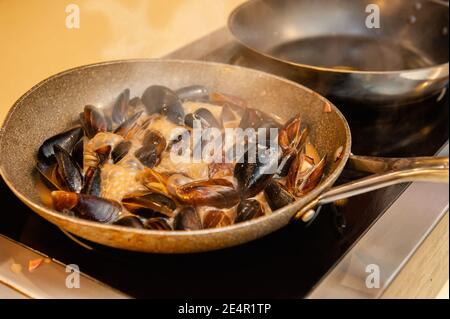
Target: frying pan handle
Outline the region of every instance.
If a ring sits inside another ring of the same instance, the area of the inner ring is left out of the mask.
[[[301,218],[308,211],[316,206],[330,203],[339,200],[396,184],[417,181],[428,182],[449,183],[449,157],[423,157],[401,158],[384,158],[376,157],[356,156],[352,155],[349,160],[348,165],[354,169],[375,174],[333,188],[323,193],[315,200],[304,207],[297,213],[296,218]]]
[[[440,167],[446,168],[448,170],[448,157],[424,157],[390,158],[379,157],[363,156],[359,156],[351,154],[347,162],[346,167],[357,171],[369,173],[375,173],[373,174],[396,170],[407,169],[416,169]],[[447,172],[447,179],[448,177],[448,171]]]

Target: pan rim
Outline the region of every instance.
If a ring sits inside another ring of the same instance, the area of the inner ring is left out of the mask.
[[[242,40],[234,28],[232,21],[239,11],[246,6],[262,0],[249,0],[234,8],[228,17],[227,24],[228,29],[238,43],[251,51],[268,59],[294,67],[303,68],[311,70],[339,74],[372,75],[386,75],[405,74],[405,75],[417,73],[426,73],[434,71],[437,68],[441,68],[447,71],[447,77],[450,61],[443,63],[435,64],[431,66],[412,69],[408,69],[387,71],[370,71],[356,70],[336,69],[295,62],[288,60],[282,59],[258,49]],[[444,6],[449,7],[449,3],[442,3],[437,1],[429,0],[431,2]]]
[[[343,115],[336,106],[324,97],[312,90],[302,85],[282,77],[265,72],[234,65],[212,62],[176,59],[148,58],[140,58],[136,59],[122,59],[105,61],[92,63],[71,68],[60,72],[46,78],[36,84],[21,96],[12,106],[9,110],[4,120],[0,129],[0,151],[4,146],[3,138],[6,128],[16,109],[20,107],[22,101],[39,88],[49,81],[73,72],[112,64],[133,63],[139,62],[150,63],[173,63],[207,65],[219,67],[225,67],[271,77],[306,91],[331,106],[332,111],[339,117],[344,127],[346,136],[346,140],[341,158],[332,172],[312,191],[302,199],[298,199],[292,203],[267,215],[251,220],[223,227],[188,231],[169,231],[145,229],[138,229],[110,224],[106,224],[63,215],[59,212],[34,201],[29,199],[28,197],[15,187],[13,182],[9,179],[8,174],[4,169],[2,163],[2,152],[0,152],[0,174],[7,185],[10,189],[19,199],[36,213],[48,220],[40,212],[44,213],[59,221],[74,223],[80,226],[93,227],[99,229],[117,231],[135,234],[146,235],[151,235],[165,237],[169,236],[178,237],[202,237],[217,233],[223,233],[232,232],[238,229],[249,227],[261,223],[269,222],[273,219],[289,210],[301,201],[308,203],[332,186],[342,171],[350,155],[351,149],[351,132],[347,121]]]

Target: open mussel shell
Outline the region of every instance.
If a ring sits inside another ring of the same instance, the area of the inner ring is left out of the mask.
[[[138,128],[138,120],[143,113],[143,111],[139,111],[134,114],[119,125],[114,131],[114,133],[119,135],[127,139],[131,138]]]
[[[240,127],[244,129],[251,128],[258,129],[263,122],[264,120],[263,116],[261,112],[255,109],[249,108],[247,108],[244,113],[241,119],[239,126]]]
[[[152,115],[150,114],[159,113],[166,116],[170,121],[181,126],[184,122],[185,115],[183,106],[181,101],[175,92],[166,87],[157,85],[154,85],[147,88],[144,92],[141,99],[146,109],[147,114]]]
[[[248,104],[248,102],[247,101],[235,96],[218,92],[211,92],[209,97],[211,103],[223,106],[230,107],[234,111],[241,117],[242,117],[247,108]]]
[[[194,207],[185,206],[180,209],[174,218],[173,225],[175,230],[198,230],[203,228],[201,220],[199,215]]]
[[[159,164],[161,157],[162,152],[166,149],[167,144],[165,138],[158,132],[153,130],[149,130],[145,135],[143,141],[143,146],[137,150],[134,154],[137,159],[145,166],[151,168]]]
[[[116,225],[134,228],[139,229],[143,229],[144,227],[144,225],[138,217],[131,215],[125,215],[114,222],[113,224]]]
[[[230,217],[223,212],[218,210],[215,210],[207,212],[203,219],[203,226],[205,229],[210,228],[217,228],[231,225],[232,221]]]
[[[85,194],[93,195],[96,196],[100,196],[101,194],[101,171],[100,167],[89,167],[85,175],[84,187],[83,188],[81,192]]]
[[[111,145],[103,145],[95,150],[98,160],[98,164],[96,164],[100,167],[104,165],[109,159],[111,152],[112,148]]]
[[[225,179],[208,179],[210,180],[195,181],[177,187],[173,190],[173,194],[179,201],[188,205],[197,206],[210,206],[220,208],[228,208],[236,205],[239,201],[239,194],[235,189],[233,184],[229,181]]]
[[[226,106],[223,106],[221,111],[220,118],[220,119],[222,123],[222,127],[228,127],[232,124],[230,123],[235,123],[238,119],[237,117],[230,107]]]
[[[317,186],[320,182],[324,173],[325,168],[326,164],[326,157],[325,155],[320,162],[312,167],[305,176],[303,181],[296,190],[296,195],[298,196],[302,196],[308,193]]]
[[[205,102],[209,101],[209,90],[205,86],[199,85],[191,85],[193,86],[189,86],[181,88],[175,91],[175,92],[178,96],[179,99],[183,101]]]
[[[75,192],[57,191],[53,191],[51,194],[54,208],[59,211],[69,210],[75,213],[75,216],[84,219],[91,220],[103,223],[110,223],[116,220],[121,210],[121,205],[114,201],[98,197],[92,195],[73,193]]]
[[[152,168],[156,166],[160,161],[160,157],[161,153],[158,153],[157,148],[152,145],[145,145],[137,150],[134,154],[137,159],[144,165],[147,167]]]
[[[155,148],[156,148],[158,154],[162,153],[165,149],[167,145],[166,141],[163,135],[161,134],[157,131],[153,130],[150,130],[146,132],[146,133],[143,140],[143,145],[146,146],[151,146]]]
[[[303,182],[308,174],[308,172],[303,170],[304,163],[308,164],[305,162],[307,157],[304,152],[298,152],[295,157],[291,165],[290,166],[289,171],[286,177],[286,185],[289,190],[295,195],[296,195],[300,186]]]
[[[168,195],[169,193],[167,186],[168,176],[162,173],[160,173],[150,168],[145,167],[143,171],[139,173],[137,177],[136,177],[138,181],[152,192],[157,193]]]
[[[111,157],[113,161],[114,165],[115,164],[117,163],[127,155],[132,146],[132,143],[129,141],[123,141],[118,144],[115,147],[112,151],[111,153]]]
[[[237,208],[236,216],[235,221],[237,223],[253,219],[264,215],[264,210],[261,204],[258,200],[254,199],[248,199],[240,202]]]
[[[138,106],[142,105],[142,102],[140,97],[136,96],[132,98],[129,101],[129,106],[132,108],[138,107]]]
[[[202,129],[203,128],[211,128],[209,127],[221,128],[222,126],[221,124],[209,110],[205,108],[198,108],[194,113],[190,113],[186,115],[185,120],[185,125],[186,125],[192,128],[194,127],[194,121],[198,121],[200,124]]]
[[[291,166],[294,162],[296,158],[298,152],[294,149],[288,149],[283,155],[280,160],[277,171],[277,177],[286,177],[289,173]]]
[[[48,164],[44,161],[38,161],[36,165],[36,168],[40,175],[45,179],[42,179],[50,185],[47,185],[59,190],[64,188],[64,186],[58,177],[57,169],[57,165],[56,163],[50,164]]]
[[[80,114],[80,121],[84,130],[85,134],[88,138],[92,138],[94,136],[99,132],[104,132],[108,131],[109,126],[108,122],[103,113],[103,112],[94,106],[90,105],[85,105],[84,112]]]
[[[168,219],[160,217],[156,217],[154,218],[150,218],[145,221],[144,226],[146,229],[157,230],[165,230],[169,231],[172,230],[172,227],[169,222]]]
[[[82,170],[84,163],[84,137],[82,137],[73,147],[71,154],[73,158]]]
[[[171,217],[174,213],[175,208],[176,210],[176,203],[170,198],[162,194],[156,193],[150,193],[145,195],[137,196],[127,197],[122,200],[123,206],[129,211],[136,215],[146,218],[158,217],[162,216]]]
[[[264,149],[258,146],[257,150],[254,148],[249,148],[242,158],[236,164],[234,170],[234,176],[238,182],[238,190],[242,198],[248,198],[256,196],[259,193],[267,186],[276,172],[278,167],[278,152],[271,149]],[[248,152],[256,152],[256,156],[254,162],[249,159],[253,159]]]
[[[127,88],[119,95],[113,107],[112,114],[112,119],[116,124],[120,124],[126,120],[127,116],[130,94],[130,90]]]
[[[283,207],[291,203],[295,200],[293,196],[277,181],[273,180],[269,184],[264,191],[265,197],[271,209],[274,211]]]
[[[83,135],[82,127],[78,126],[62,133],[56,135],[49,138],[43,142],[38,151],[38,161],[44,161],[48,164],[55,162],[54,155],[54,146],[57,145],[61,147],[70,153]]]
[[[67,151],[58,145],[54,145],[54,153],[57,163],[57,173],[59,178],[63,183],[66,189],[73,192],[79,192],[83,189],[84,180],[79,166]]]

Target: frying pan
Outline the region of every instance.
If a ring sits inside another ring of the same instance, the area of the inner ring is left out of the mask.
[[[436,0],[420,0],[414,1],[390,0],[251,0],[236,8],[229,17],[228,26],[232,34],[247,49],[247,60],[256,68],[263,66],[268,72],[283,76],[298,82],[335,101],[351,102],[353,104],[396,105],[410,103],[424,98],[443,89],[448,83],[449,68],[448,59],[448,33],[449,15],[448,2]],[[379,29],[370,23],[375,4],[379,9]],[[369,20],[369,28],[365,23]]]
[[[207,251],[236,245],[259,238],[288,224],[296,214],[300,216],[316,205],[396,183],[417,180],[448,182],[448,158],[383,159],[375,158],[353,157],[350,162],[356,168],[374,172],[387,171],[368,178],[335,188],[331,188],[350,156],[351,137],[347,122],[335,106],[313,91],[295,83],[266,73],[234,66],[204,62],[165,60],[126,60],[82,66],[53,76],[36,85],[21,97],[10,110],[1,130],[0,141],[0,171],[6,183],[21,200],[39,215],[68,232],[90,241],[113,247],[143,252],[176,253]],[[135,96],[141,94],[147,86],[157,84],[175,88],[196,84],[205,85],[212,89],[241,97],[247,100],[251,106],[286,120],[299,113],[310,129],[311,139],[321,156],[327,154],[328,162],[323,180],[313,191],[294,203],[266,216],[222,228],[193,231],[162,231],[135,229],[93,222],[64,215],[43,205],[36,188],[37,176],[35,169],[36,153],[41,143],[47,138],[73,125],[84,105],[91,104],[103,107],[113,102],[120,91],[128,87]],[[2,213],[14,214],[10,211]]]

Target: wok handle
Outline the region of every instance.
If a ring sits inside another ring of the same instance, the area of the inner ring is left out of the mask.
[[[317,206],[327,204],[339,200],[396,184],[417,181],[426,182],[449,183],[449,157],[423,157],[401,158],[386,158],[359,156],[352,155],[348,163],[351,168],[375,174],[333,188],[323,193],[315,200],[304,207],[297,213],[296,218],[300,218],[311,209]]]

